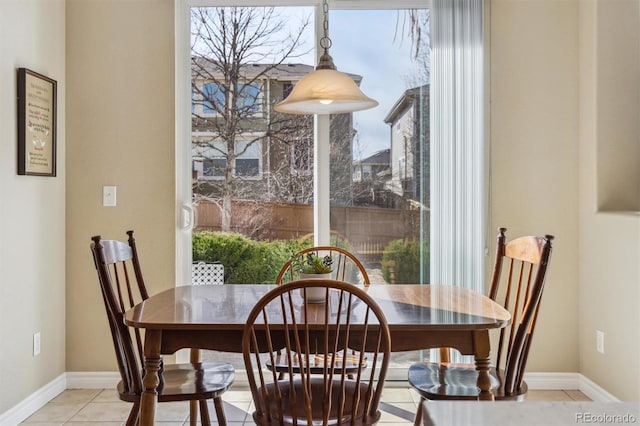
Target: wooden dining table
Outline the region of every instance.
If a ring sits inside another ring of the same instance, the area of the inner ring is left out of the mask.
[[[183,348],[196,348],[242,353],[242,336],[246,318],[259,299],[276,285],[266,284],[225,284],[223,285],[185,286],[176,287],[154,295],[126,312],[125,323],[129,326],[145,330],[144,354],[145,372],[140,410],[140,424],[144,426],[154,424],[157,401],[157,387],[160,382],[159,372],[162,354],[172,354]],[[478,372],[479,399],[493,400],[489,375],[490,361],[490,330],[506,326],[510,320],[510,314],[501,306],[480,293],[465,288],[441,285],[374,285],[366,286],[367,291],[381,307],[387,319],[391,335],[391,351],[395,352],[444,347],[453,347],[465,355],[473,355]]]

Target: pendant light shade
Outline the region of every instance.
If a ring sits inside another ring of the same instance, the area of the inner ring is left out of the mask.
[[[337,71],[332,59],[328,52],[331,42],[328,36],[328,1],[323,0],[324,20],[324,35],[320,42],[320,46],[324,51],[315,70],[305,76],[295,85],[288,97],[274,106],[275,111],[292,114],[340,114],[368,109],[377,106],[378,102],[370,98],[363,93],[352,78],[345,74]]]
[[[336,70],[326,69],[317,69],[304,77],[296,84],[286,99],[275,105],[274,109],[279,112],[294,114],[336,114],[357,111],[372,108],[378,105],[378,102],[366,96],[349,76]]]

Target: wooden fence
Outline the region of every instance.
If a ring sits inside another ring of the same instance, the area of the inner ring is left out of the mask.
[[[366,262],[379,263],[385,246],[392,240],[401,239],[418,239],[420,230],[420,212],[416,210],[400,210],[370,207],[331,206],[331,230],[348,239],[360,259]],[[313,211],[311,205],[254,202],[250,201],[234,201],[232,205],[232,222],[231,231],[239,233],[255,239],[266,240],[284,240],[293,239],[313,233]],[[221,231],[221,211],[217,204],[205,201],[196,205],[196,222],[195,231]],[[423,222],[429,223],[428,212]]]

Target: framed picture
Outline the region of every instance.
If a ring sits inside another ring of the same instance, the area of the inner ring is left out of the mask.
[[[56,109],[57,85],[56,81],[25,68],[18,68],[18,175],[56,176]]]

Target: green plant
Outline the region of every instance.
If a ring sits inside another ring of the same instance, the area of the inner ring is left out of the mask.
[[[292,268],[300,273],[309,274],[324,274],[332,272],[332,265],[333,261],[330,255],[319,257],[315,252],[310,252],[305,254],[296,254],[292,255]]]
[[[416,284],[422,282],[429,277],[429,246],[428,241],[424,241],[421,245],[418,241],[412,240],[395,240],[388,243],[383,252],[383,256],[381,262],[383,277],[385,281],[393,284]]]

